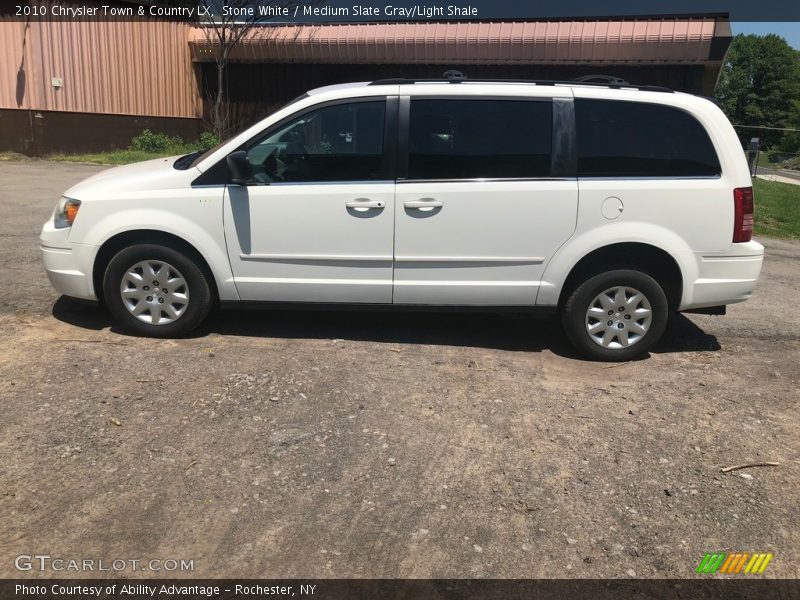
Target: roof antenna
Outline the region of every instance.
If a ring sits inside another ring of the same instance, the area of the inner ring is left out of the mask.
[[[459,83],[467,79],[467,76],[460,71],[451,69],[444,72],[443,78],[447,80],[451,83]]]

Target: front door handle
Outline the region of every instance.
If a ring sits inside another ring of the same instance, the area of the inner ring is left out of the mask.
[[[424,198],[417,200],[412,200],[404,202],[404,207],[408,209],[418,209],[422,210],[427,209],[441,208],[444,204],[443,201],[436,200],[428,198]]]
[[[346,202],[346,207],[349,209],[361,210],[376,209],[381,209],[385,207],[385,202],[377,200],[370,200],[366,198],[362,198]]]

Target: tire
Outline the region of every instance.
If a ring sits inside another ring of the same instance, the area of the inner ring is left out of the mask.
[[[657,281],[643,272],[626,269],[619,269],[592,276],[579,285],[568,297],[562,308],[562,323],[567,336],[578,351],[591,359],[614,362],[631,360],[645,355],[661,337],[668,321],[669,311],[666,295]]]
[[[106,269],[103,282],[103,294],[107,307],[118,324],[127,331],[141,336],[165,338],[182,336],[193,330],[206,318],[213,304],[213,297],[207,276],[195,262],[176,249],[158,244],[138,244],[123,249],[112,258]]]

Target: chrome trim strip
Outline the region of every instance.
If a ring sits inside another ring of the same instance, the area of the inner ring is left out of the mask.
[[[395,256],[395,262],[405,262],[409,263],[426,262],[466,262],[493,263],[517,263],[540,264],[544,262],[545,257],[494,257],[472,256],[444,257],[434,256]]]
[[[729,262],[763,260],[763,254],[743,254],[741,255],[701,255],[701,260],[705,263],[712,263],[716,262],[725,263]]]
[[[230,185],[237,188],[242,187],[278,187],[304,185],[310,186],[317,185],[342,185],[365,184],[394,184],[395,180],[357,180],[355,181],[309,181],[287,182],[256,183],[248,184],[243,186],[232,184],[209,184],[191,185],[192,189],[209,188],[224,188]]]
[[[577,176],[578,181],[607,181],[611,180],[624,181],[632,181],[651,180],[655,181],[660,180],[718,180],[722,178],[722,175],[711,175],[707,176]]]
[[[357,184],[364,185],[391,184],[395,183],[394,180],[354,180],[350,181],[309,181],[287,182],[273,182],[261,185],[264,187],[283,187],[303,185],[309,186],[320,185],[352,185]]]
[[[239,283],[274,284],[291,284],[292,286],[303,285],[318,285],[322,284],[326,285],[347,286],[353,285],[360,286],[385,286],[390,287],[392,284],[392,280],[372,279],[328,279],[318,278],[314,279],[302,278],[272,278],[250,277],[238,277],[234,280]],[[341,301],[346,303],[348,301]]]
[[[375,255],[327,255],[305,254],[252,254],[240,253],[240,260],[247,261],[281,262],[302,261],[350,261],[383,262],[414,263],[452,262],[467,263],[512,263],[543,264],[545,257],[495,257],[473,256],[396,256],[398,257]]]
[[[557,181],[604,181],[615,180],[620,181],[695,180],[717,180],[722,179],[722,175],[714,175],[710,176],[588,176],[570,177],[490,178],[425,179],[372,180],[340,181],[282,182],[244,186],[248,187],[272,187],[306,185],[342,185],[365,184],[390,184],[394,183],[401,184],[426,183],[481,183],[514,182]],[[226,187],[226,184],[211,184],[207,185],[192,185],[191,188],[215,188]]]
[[[445,179],[397,179],[396,184],[413,184],[418,183],[422,184],[439,183],[487,183],[510,182],[524,182],[553,181],[576,181],[577,177],[545,177],[515,178],[510,177],[506,178],[467,178]]]
[[[304,261],[314,262],[315,261],[361,261],[392,262],[393,256],[368,255],[325,255],[303,254],[249,254],[241,253],[239,256],[241,260],[248,261],[281,262]]]
[[[68,254],[72,253],[72,248],[68,247],[52,246],[44,244],[40,244],[40,250],[44,252],[52,252]]]
[[[452,287],[469,287],[473,288],[500,287],[529,287],[535,290],[542,284],[538,281],[487,281],[465,280],[452,281],[448,280],[436,280],[432,281],[426,280],[402,280],[395,279],[393,283],[394,287],[439,287],[443,288]]]

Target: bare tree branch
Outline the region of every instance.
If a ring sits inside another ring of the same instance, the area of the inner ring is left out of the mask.
[[[269,22],[275,19],[275,15],[285,11],[293,15],[296,7],[322,4],[326,0],[201,0],[213,15],[201,23],[206,40],[213,54],[216,67],[216,89],[214,94],[205,94],[210,100],[210,121],[213,132],[220,140],[228,137],[237,128],[231,122],[230,106],[228,105],[227,68],[231,53],[254,28],[264,26],[262,33],[271,33]],[[252,6],[252,14],[245,14],[240,10]]]

